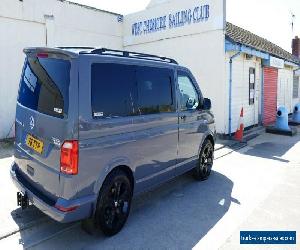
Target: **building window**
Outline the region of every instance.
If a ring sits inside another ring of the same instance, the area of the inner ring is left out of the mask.
[[[249,68],[249,105],[253,105],[255,101],[255,68]]]
[[[293,83],[293,98],[299,98],[299,76],[294,76]]]

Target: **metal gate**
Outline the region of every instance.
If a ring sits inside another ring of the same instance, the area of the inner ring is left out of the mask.
[[[269,67],[264,67],[263,74],[264,74],[264,78],[263,89],[264,89],[263,93],[263,125],[268,125],[275,122],[276,118],[277,102],[277,93],[278,73],[278,69]]]

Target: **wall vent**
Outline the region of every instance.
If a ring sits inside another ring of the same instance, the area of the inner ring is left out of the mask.
[[[253,55],[245,54],[245,58],[246,60],[250,60],[253,59]]]

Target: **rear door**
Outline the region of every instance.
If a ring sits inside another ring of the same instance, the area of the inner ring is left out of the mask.
[[[179,105],[178,110],[179,118],[179,130],[178,153],[178,161],[179,167],[177,167],[176,174],[179,174],[186,171],[194,166],[197,159],[199,151],[199,147],[202,141],[204,134],[207,129],[207,124],[205,124],[205,120],[206,114],[202,111],[198,109],[202,97],[199,90],[197,90],[197,84],[191,75],[188,71],[182,70],[177,72],[178,94]]]
[[[26,58],[20,82],[19,92],[16,113],[16,140],[15,159],[19,169],[18,173],[31,185],[36,189],[45,193],[52,197],[56,197],[60,195],[59,187],[60,169],[60,147],[64,140],[69,139],[74,139],[77,137],[75,123],[69,122],[73,120],[76,114],[70,110],[76,110],[76,95],[75,95],[77,83],[76,74],[72,74],[72,64],[70,59],[53,54],[39,53],[40,54],[30,55]],[[71,75],[75,76],[71,80]]]

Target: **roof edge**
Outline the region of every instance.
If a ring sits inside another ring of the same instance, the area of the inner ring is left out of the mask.
[[[117,13],[101,9],[99,9],[95,7],[90,6],[78,3],[67,0],[57,0],[63,3],[66,3],[78,6],[84,8],[91,10],[105,13],[110,14],[117,16],[124,16],[121,14]]]
[[[254,33],[236,25],[230,22],[226,22],[225,38],[232,41],[233,42],[242,45],[258,50],[262,52],[270,54],[272,56],[280,58],[286,61],[294,63],[298,65],[300,65],[300,58],[298,58],[291,53],[286,50],[282,48],[278,45]],[[273,47],[280,50],[290,56],[291,58],[284,57],[277,54],[275,54],[262,48],[258,48],[249,44],[244,43],[237,41],[227,33],[227,29],[228,25],[230,25],[237,29],[239,29],[246,33],[252,34],[251,35],[251,36],[258,38],[269,44]]]

